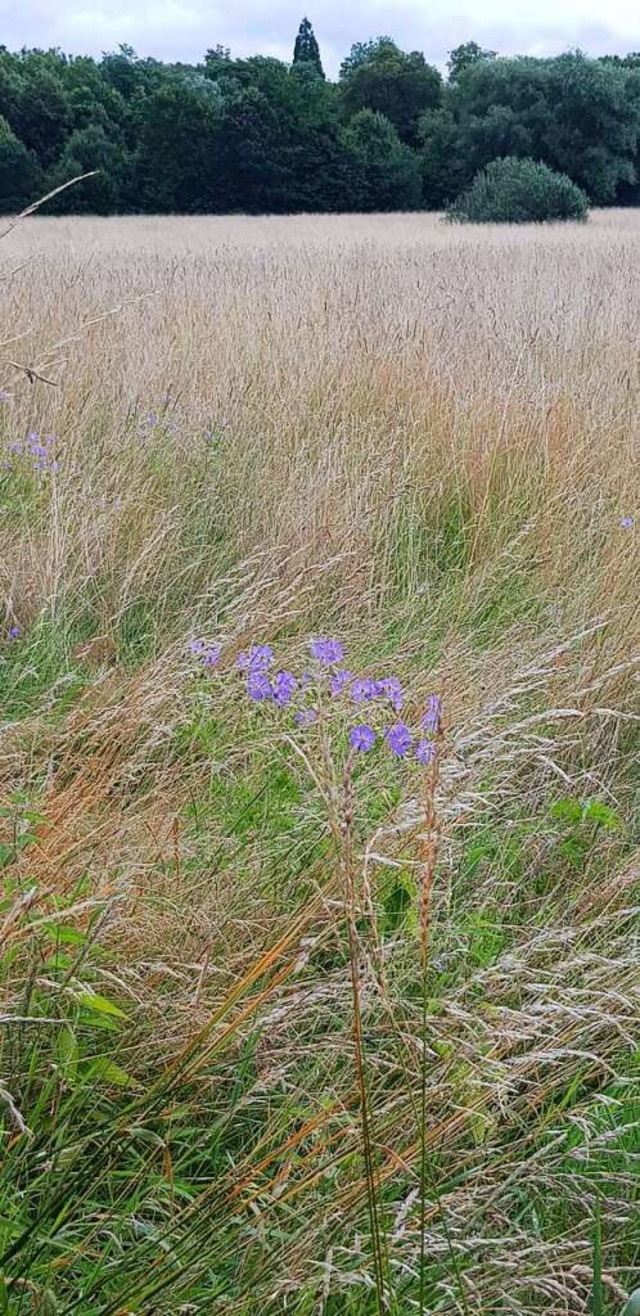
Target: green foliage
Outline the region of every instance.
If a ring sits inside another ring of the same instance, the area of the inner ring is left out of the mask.
[[[4,211],[18,212],[36,199],[43,185],[42,173],[38,165],[37,158],[16,136],[11,129],[6,119],[0,116],[0,205]]]
[[[449,219],[458,222],[483,223],[514,223],[576,220],[584,221],[588,214],[588,200],[585,194],[568,178],[533,160],[505,157],[493,161],[478,175],[468,190],[463,193],[449,211]]]
[[[362,209],[371,209],[376,211],[407,210],[416,208],[420,204],[421,183],[418,161],[409,148],[402,143],[394,126],[382,113],[364,108],[353,116],[343,134],[343,141],[361,167],[365,183]]]
[[[529,157],[565,174],[597,204],[636,204],[639,198],[640,68],[635,57],[592,60],[578,53],[551,59],[501,58],[470,40],[451,51],[447,84],[419,51],[404,52],[389,35],[354,45],[341,67],[338,84],[325,80],[320,51],[311,23],[305,18],[300,25],[290,66],[272,57],[235,58],[224,46],[208,50],[201,64],[164,63],[139,56],[125,44],[98,60],[42,50],[0,51],[0,209],[13,212],[78,173],[99,169],[101,175],[51,202],[56,213],[111,213],[130,210],[195,213],[362,210],[448,207],[490,162],[504,156]],[[385,118],[410,154],[389,149],[382,169],[363,144],[359,117],[364,110]]]
[[[424,56],[419,52],[404,53],[389,37],[381,37],[374,41],[354,46],[349,57],[343,62],[340,75],[343,107],[349,117],[365,109],[381,113],[395,126],[402,141],[412,144],[416,142],[418,125],[421,115],[439,104],[442,92],[442,80],[438,71],[426,63]]]
[[[497,52],[481,48],[474,40],[462,44],[450,51],[447,67],[450,83],[458,82],[462,73],[478,61],[483,60],[492,60],[496,58]]]
[[[97,123],[83,128],[75,129],[67,141],[56,169],[51,172],[48,185],[53,188],[73,178],[97,170],[97,176],[84,181],[82,185],[67,189],[51,203],[51,209],[56,213],[84,213],[109,214],[117,210],[126,189],[126,177],[128,162],[125,158],[122,144],[112,139],[101,125]]]
[[[640,136],[640,92],[637,69],[605,61],[592,60],[577,52],[550,59],[520,58],[490,59],[491,52],[481,52],[472,58],[463,57],[445,90],[444,103],[450,156],[450,172],[442,149],[443,123],[425,115],[419,127],[424,153],[425,201],[436,205],[439,197],[450,201],[493,159],[503,155],[530,157],[566,174],[597,204],[610,204],[636,181]]]
[[[305,17],[302,21],[295,42],[293,57],[293,65],[304,64],[308,66],[321,77],[324,78],[324,72],[322,66],[320,52],[317,40],[310,21]]]

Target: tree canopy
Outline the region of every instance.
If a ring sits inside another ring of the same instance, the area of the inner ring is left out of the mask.
[[[596,204],[640,204],[640,54],[592,59],[578,51],[555,58],[502,57],[470,40],[450,52],[447,78],[418,51],[405,51],[388,35],[356,43],[342,63],[337,82],[325,77],[320,48],[310,20],[304,17],[295,38],[291,64],[264,55],[238,59],[221,44],[209,49],[198,64],[171,63],[140,57],[126,44],[98,59],[33,48],[13,53],[0,46],[0,211],[14,212],[78,173],[99,170],[97,176],[50,202],[56,212],[272,212],[439,208],[448,207],[493,160],[511,157],[533,160],[565,174]]]
[[[313,69],[320,77],[325,78],[318,44],[311,22],[305,17],[302,21],[295,42],[293,56],[293,66],[303,64]]]

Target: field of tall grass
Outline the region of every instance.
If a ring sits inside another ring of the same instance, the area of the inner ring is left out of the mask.
[[[90,1316],[482,1314],[618,1313],[640,1280],[640,867],[638,863],[638,513],[640,213],[597,212],[587,226],[457,230],[432,217],[26,219],[0,245],[0,1313]]]

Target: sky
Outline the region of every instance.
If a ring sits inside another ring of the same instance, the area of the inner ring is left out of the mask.
[[[578,46],[593,55],[640,50],[640,3],[636,0],[517,0],[19,0],[0,0],[0,40],[9,48],[58,46],[68,53],[99,54],[126,42],[142,55],[196,63],[208,48],[219,44],[230,47],[234,55],[270,54],[289,61],[298,24],[306,9],[317,33],[326,72],[333,77],[353,42],[384,34],[393,36],[404,49],[422,49],[430,62],[443,66],[450,48],[470,39],[503,53],[552,54]]]

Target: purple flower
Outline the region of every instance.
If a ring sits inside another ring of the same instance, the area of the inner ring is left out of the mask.
[[[352,748],[358,752],[366,752],[372,748],[375,743],[376,737],[374,730],[366,724],[360,724],[351,729],[349,736],[349,742]]]
[[[322,637],[311,642],[310,647],[310,651],[313,657],[323,665],[330,665],[342,661],[344,654],[344,647],[338,640]]]
[[[202,655],[202,660],[205,666],[212,668],[218,666],[222,652],[222,644],[213,644],[205,649]]]
[[[247,680],[247,694],[253,701],[260,702],[273,698],[273,690],[270,682],[267,676],[263,671],[257,670],[250,670]]]
[[[290,703],[294,695],[297,688],[297,681],[295,677],[290,671],[284,670],[277,672],[273,680],[273,696],[275,701],[279,706],[284,707]]]
[[[273,660],[273,651],[271,647],[267,645],[253,645],[249,652],[244,651],[238,654],[236,661],[237,667],[241,670],[248,670],[252,672],[256,672],[265,671]]]
[[[158,415],[154,412],[149,412],[146,417],[146,422],[149,428],[153,428],[157,426],[158,422]]]
[[[10,448],[10,453],[17,455],[21,455],[23,452],[23,446],[22,441],[16,440],[11,443]]]
[[[271,647],[267,645],[253,645],[249,654],[249,664],[252,671],[264,671],[269,666],[273,659],[273,651]]]
[[[432,694],[428,697],[426,710],[422,719],[422,726],[426,731],[435,732],[438,728],[441,712],[441,700],[439,695]]]
[[[351,691],[353,701],[357,703],[373,699],[381,693],[380,685],[381,683],[368,678],[354,680]]]
[[[13,624],[9,629],[8,634],[9,638],[13,640],[18,640],[21,636],[21,629],[18,624]]]
[[[298,712],[295,716],[295,721],[301,725],[307,725],[316,721],[318,715],[317,710],[313,708],[309,708]]]
[[[404,723],[400,722],[388,730],[385,735],[386,741],[393,753],[399,757],[404,757],[411,747],[412,739],[410,730]]]
[[[620,519],[620,526],[625,529],[629,529],[633,528],[634,524],[634,517],[630,515],[626,515]]]
[[[403,705],[403,694],[401,684],[398,678],[394,677],[388,677],[379,682],[381,689],[381,693],[386,695],[395,711],[400,712]]]
[[[346,669],[340,668],[331,676],[330,683],[330,691],[333,696],[339,696],[350,682],[352,679],[352,673]]]
[[[416,748],[416,757],[421,764],[428,765],[434,760],[436,753],[436,743],[427,739],[421,739]]]
[[[4,402],[9,399],[10,395],[6,390],[0,388],[0,402]]]
[[[201,655],[203,652],[205,647],[204,642],[200,639],[195,639],[190,642],[189,648],[192,655],[197,656]]]

